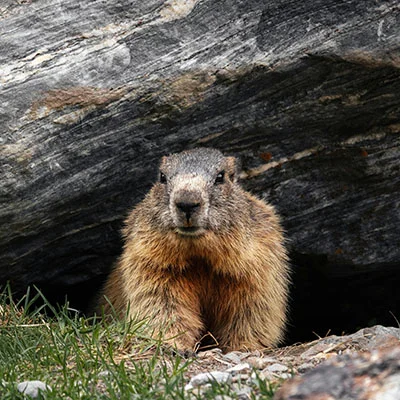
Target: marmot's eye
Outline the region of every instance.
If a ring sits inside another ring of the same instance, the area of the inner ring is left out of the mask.
[[[225,171],[221,171],[221,173],[220,171],[216,177],[215,182],[215,184],[220,184],[224,183],[224,181]]]
[[[160,183],[165,184],[167,183],[167,178],[165,174],[161,172],[160,173],[159,179]]]

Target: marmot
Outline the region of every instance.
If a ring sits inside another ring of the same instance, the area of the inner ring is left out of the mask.
[[[281,226],[273,207],[258,199],[242,189],[237,181],[237,166],[235,157],[225,157],[219,150],[208,148],[199,148],[163,157],[159,171],[159,178],[144,199],[132,211],[126,221],[123,231],[125,242],[123,254],[106,282],[103,293],[109,300],[101,299],[99,305],[106,313],[111,312],[109,302],[120,316],[124,316],[127,310],[131,318],[149,318],[149,323],[155,333],[163,331],[177,349],[181,351],[193,351],[204,334],[209,331],[224,351],[239,350],[254,350],[276,345],[282,340],[286,318],[289,277],[288,260]]]

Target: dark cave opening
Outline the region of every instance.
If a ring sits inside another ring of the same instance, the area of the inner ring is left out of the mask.
[[[346,265],[338,265],[330,264],[324,256],[293,253],[291,257],[293,268],[293,281],[291,291],[290,314],[285,345],[309,341],[331,334],[339,335],[353,333],[359,329],[375,325],[398,326],[398,319],[400,320],[400,280],[399,265],[389,264],[369,266],[354,274],[354,269]]]

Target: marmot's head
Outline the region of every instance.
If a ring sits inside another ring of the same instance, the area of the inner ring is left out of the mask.
[[[209,230],[220,231],[232,225],[232,219],[235,210],[239,206],[233,202],[232,195],[237,184],[236,161],[235,157],[226,157],[218,150],[207,148],[199,148],[182,152],[163,157],[161,163],[159,173],[159,180],[152,189],[152,196],[156,196],[157,206],[157,211],[154,217],[162,228],[173,231],[180,235],[185,235],[194,237],[204,234]]]

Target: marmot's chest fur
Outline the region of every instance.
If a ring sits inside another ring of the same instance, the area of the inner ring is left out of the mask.
[[[130,317],[149,318],[149,323],[155,332],[166,330],[165,334],[180,350],[194,350],[201,337],[208,331],[218,340],[218,345],[226,350],[254,349],[277,344],[282,338],[286,317],[287,295],[289,281],[287,259],[281,227],[273,207],[245,192],[237,182],[236,160],[232,157],[224,157],[218,150],[201,148],[164,157],[160,166],[159,179],[142,202],[137,205],[126,220],[124,252],[105,285],[104,293],[118,313],[122,316],[128,308]],[[102,300],[99,304],[109,309],[109,302]]]

